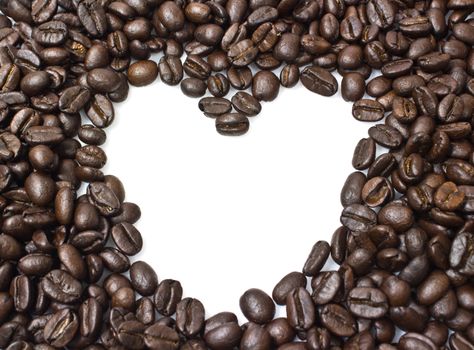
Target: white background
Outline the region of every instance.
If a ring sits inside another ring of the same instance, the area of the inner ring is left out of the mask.
[[[289,272],[301,269],[313,244],[320,239],[330,240],[332,233],[339,225],[340,204],[339,200],[340,190],[348,174],[352,171],[351,160],[354,147],[359,139],[367,135],[368,124],[356,121],[351,114],[352,103],[344,102],[339,93],[329,99],[312,93],[300,85],[291,89],[281,89],[279,97],[275,101],[263,104],[262,112],[251,120],[250,131],[242,137],[223,137],[215,131],[214,120],[204,116],[197,107],[198,100],[184,96],[178,87],[171,87],[158,80],[154,84],[141,88],[132,88],[126,102],[116,105],[116,120],[108,130],[108,140],[105,147],[108,157],[105,173],[117,175],[124,182],[128,200],[141,205],[142,217],[137,226],[144,237],[144,250],[136,258],[146,261],[156,269],[160,280],[171,278],[181,280],[185,295],[197,298],[203,302],[208,317],[220,311],[233,311],[244,321],[237,302],[244,291],[254,286],[270,293],[280,278]]]

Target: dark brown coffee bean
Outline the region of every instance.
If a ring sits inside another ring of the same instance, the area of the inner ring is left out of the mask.
[[[355,231],[366,231],[377,223],[377,214],[369,208],[361,204],[353,204],[346,207],[343,211],[341,215],[341,223],[350,230]]]
[[[286,301],[288,294],[295,289],[301,287],[306,287],[306,282],[307,284],[306,278],[302,273],[298,272],[292,272],[287,275],[280,280],[274,288],[272,293],[272,297],[278,305],[284,305]]]
[[[248,88],[252,83],[253,76],[251,70],[247,67],[232,67],[228,70],[227,75],[230,83],[235,89],[240,90],[244,90]]]
[[[362,121],[368,121],[372,122],[376,121],[381,120],[384,116],[385,111],[382,105],[378,102],[374,100],[366,99],[362,99],[355,102],[352,109],[352,114],[357,120]]]
[[[326,304],[319,310],[319,314],[322,325],[328,329],[332,334],[339,336],[350,336],[356,333],[356,324],[353,318],[347,310],[340,306],[336,304]]]
[[[258,289],[250,289],[243,294],[240,299],[240,307],[245,317],[251,321],[259,324],[263,324],[269,322],[273,318],[275,311],[275,306],[271,298],[264,292]]]
[[[325,241],[317,241],[313,247],[307,259],[303,268],[303,273],[307,276],[314,276],[322,269],[328,258],[330,253],[330,248],[329,244]]]
[[[120,86],[121,82],[119,74],[113,70],[108,68],[95,68],[87,73],[87,82],[90,87],[100,93],[110,93],[116,91]],[[133,71],[129,72],[133,77]]]
[[[340,198],[341,204],[346,207],[352,204],[358,204],[362,203],[362,189],[366,181],[366,177],[363,173],[359,172],[353,172],[347,178],[341,191]]]
[[[201,331],[204,326],[204,308],[201,302],[197,299],[185,298],[178,303],[176,313],[176,325],[178,330],[184,335],[188,337],[194,337]]]
[[[384,293],[379,290],[375,288],[360,287],[354,289],[350,291],[348,298],[348,305],[351,312],[358,317],[362,317],[372,319],[383,317],[387,313],[388,309],[387,299]]]
[[[113,226],[111,231],[112,237],[115,243],[120,250],[125,254],[130,255],[134,255],[138,253],[141,249],[143,245],[142,237],[140,233],[132,224],[125,222],[118,224]]]
[[[323,305],[328,303],[332,301],[336,296],[339,291],[342,284],[342,280],[341,277],[337,271],[326,271],[320,273],[313,279],[311,284],[313,289],[312,298],[316,305]]]
[[[96,94],[92,96],[92,97],[87,107],[86,112],[87,116],[94,125],[99,128],[105,128],[109,126],[113,122],[115,114],[113,106],[110,100],[105,96],[100,94]],[[129,85],[126,83],[127,87]]]
[[[178,333],[171,328],[156,323],[145,329],[144,334],[144,338],[145,344],[148,348],[152,349],[175,350],[179,349],[179,338]]]
[[[248,131],[249,127],[249,121],[247,117],[242,114],[238,113],[228,113],[220,115],[216,118],[216,129],[220,134],[228,136],[236,136],[244,134]]]
[[[358,73],[346,73],[343,77],[341,84],[341,95],[345,101],[356,101],[363,97],[365,90],[365,81],[362,75]]]
[[[257,99],[261,101],[272,101],[278,96],[280,87],[280,83],[278,79],[275,74],[269,71],[260,71],[253,77],[252,84],[252,95]]]
[[[206,93],[207,87],[206,83],[202,80],[195,78],[186,78],[181,81],[181,90],[186,96],[196,98],[201,97]]]
[[[178,281],[170,280],[163,280],[159,285],[154,295],[154,303],[156,308],[159,313],[165,316],[170,316],[175,313],[177,304],[181,300],[183,291],[181,285]]]
[[[55,313],[49,320],[46,324],[44,328],[44,337],[46,342],[55,347],[64,347],[71,342],[74,337],[78,331],[79,326],[79,322],[76,314],[72,311],[67,309],[63,309]]]
[[[72,303],[78,301],[81,296],[82,292],[82,288],[81,283],[72,277],[71,275],[64,271],[60,270],[52,270],[42,279],[41,283],[41,287],[48,297],[55,301],[62,303]]]
[[[311,91],[324,96],[332,96],[337,92],[338,88],[338,84],[336,80],[331,73],[324,69],[315,66],[311,66],[305,68],[301,73],[301,81],[305,87]]]
[[[207,87],[210,93],[215,97],[224,97],[229,92],[230,88],[230,84],[228,80],[223,74],[219,73],[217,73],[217,74],[208,78],[207,83]]]
[[[245,92],[238,92],[232,97],[231,101],[234,108],[238,111],[248,116],[254,116],[260,113],[261,109],[261,104],[256,98],[249,94]]]
[[[147,60],[139,61],[132,64],[128,69],[127,75],[129,81],[131,85],[136,86],[145,86],[150,84],[157,78],[158,74],[158,68],[157,64],[153,61]]]
[[[315,321],[316,316],[316,312],[314,304],[308,291],[303,287],[299,287],[288,294],[286,301],[286,305],[287,315],[288,321],[292,327],[298,331],[302,331],[307,330],[313,326]]]

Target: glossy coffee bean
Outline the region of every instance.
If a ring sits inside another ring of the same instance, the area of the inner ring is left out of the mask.
[[[243,294],[240,299],[239,303],[242,311],[245,316],[252,322],[259,324],[263,324],[269,322],[273,318],[275,311],[275,306],[271,298],[264,292],[258,289],[250,289]]]

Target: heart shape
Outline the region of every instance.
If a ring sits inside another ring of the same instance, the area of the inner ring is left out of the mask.
[[[210,315],[223,310],[231,310],[241,315],[236,302],[246,287],[256,286],[270,292],[281,276],[302,266],[311,245],[318,239],[329,239],[339,220],[340,203],[339,192],[350,169],[351,154],[347,150],[353,149],[359,138],[366,134],[366,125],[350,117],[351,104],[339,103],[339,97],[329,98],[313,94],[301,86],[281,91],[281,96],[275,102],[263,104],[263,112],[252,120],[253,127],[248,134],[237,138],[224,138],[208,127],[212,120],[196,117],[196,100],[181,97],[173,88],[157,82],[148,87],[131,88],[128,102],[116,105],[117,119],[109,129],[111,136],[104,147],[108,156],[107,172],[119,175],[127,190],[127,199],[140,203],[143,215],[137,226],[144,235],[145,242],[143,251],[137,258],[148,262],[155,268],[161,278],[179,278],[185,288],[185,293],[202,301]],[[193,263],[173,263],[177,254],[170,247],[179,247],[179,254]],[[170,96],[162,99],[157,110],[156,96]],[[141,169],[141,181],[137,181],[136,169]],[[260,261],[272,262],[271,271],[267,265]],[[333,172],[322,171],[331,165]],[[298,114],[294,113],[293,106],[297,106]],[[342,122],[348,127],[338,128]],[[202,252],[194,249],[202,245]],[[180,130],[172,134],[168,130]],[[327,152],[328,144],[332,153]]]

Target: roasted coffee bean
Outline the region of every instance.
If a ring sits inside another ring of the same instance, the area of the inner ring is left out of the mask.
[[[382,105],[378,102],[374,100],[366,99],[361,99],[353,104],[352,113],[355,118],[360,121],[367,121],[372,122],[381,120],[384,116],[385,111]]]
[[[273,318],[275,311],[275,306],[271,298],[264,292],[258,289],[250,289],[244,293],[241,297],[239,302],[241,310],[245,316],[249,321],[254,322],[259,324],[263,324],[269,322]]]
[[[217,75],[211,76],[209,77],[207,81],[207,87],[210,93],[215,97],[224,97],[229,92],[230,88],[230,84],[228,80],[223,74],[219,73],[215,74]]]
[[[41,173],[35,172],[28,176],[25,182],[25,191],[27,192],[28,196],[33,203],[40,206],[46,206],[51,203],[54,198],[56,192],[55,183],[53,179],[49,176]]]
[[[249,122],[248,118],[244,115],[240,113],[225,113],[217,116],[215,124],[216,125],[216,129],[220,134],[225,135],[235,136],[244,134],[248,131],[249,127]]]
[[[362,189],[361,195],[364,202],[370,207],[374,207],[379,206],[392,199],[393,195],[393,191],[392,186],[389,181],[385,177],[377,176],[372,178],[367,181]]]
[[[330,252],[330,248],[329,244],[325,241],[317,241],[313,247],[304,265],[303,269],[303,273],[307,276],[313,276],[319,272],[322,268],[326,262],[329,256]]]
[[[272,101],[278,96],[280,87],[280,83],[278,79],[275,74],[269,71],[260,71],[253,77],[252,84],[252,95],[257,99],[261,101]]]
[[[347,310],[340,306],[336,304],[328,304],[321,307],[319,311],[320,320],[323,326],[327,328],[332,334],[339,336],[350,336],[356,333],[356,324],[351,314]]]
[[[288,294],[286,302],[287,315],[288,321],[292,327],[298,331],[302,331],[307,330],[312,327],[315,321],[316,317],[316,312],[314,304],[308,291],[303,287],[299,287]]]
[[[107,68],[95,68],[87,73],[87,82],[90,87],[96,91],[100,93],[110,93],[116,91],[119,87],[121,83],[120,77],[118,73],[111,69]],[[130,76],[134,76],[134,71],[129,71]],[[129,79],[132,83],[132,77],[129,77]]]
[[[254,116],[260,113],[261,109],[261,104],[256,98],[249,94],[245,92],[238,92],[232,97],[231,101],[234,108],[238,111],[248,116]]]
[[[290,88],[294,86],[298,83],[300,76],[300,74],[298,66],[294,64],[290,64],[285,66],[284,66],[280,74],[280,81],[281,85],[287,88]]]
[[[332,96],[337,92],[338,88],[338,84],[336,80],[332,74],[326,70],[322,68],[315,66],[305,67],[301,73],[301,81],[304,86],[311,91],[324,96]]]
[[[232,67],[227,71],[227,76],[232,87],[238,90],[244,90],[248,88],[252,83],[253,76],[251,70],[247,67]]]
[[[21,81],[21,90],[28,96],[34,96],[39,95],[45,91],[49,87],[50,83],[50,75],[45,71],[40,71],[38,72],[33,72],[26,75]],[[5,89],[5,85],[3,85],[3,90]]]
[[[71,310],[67,309],[63,309],[55,313],[48,321],[44,327],[44,337],[46,342],[51,345],[55,347],[64,347],[71,342],[74,337],[78,331],[79,323],[77,315]]]
[[[152,268],[146,263],[142,261],[137,261],[131,265],[130,272],[130,277],[133,288],[139,293],[144,296],[148,296],[153,294],[158,286],[158,279],[156,274]]]
[[[179,337],[178,333],[171,328],[166,326],[156,323],[145,329],[144,334],[144,341],[146,346],[151,349],[176,350],[179,348]]]
[[[179,58],[174,56],[165,56],[160,60],[159,65],[159,71],[162,81],[169,85],[176,85],[182,80],[183,76],[183,67]]]
[[[90,35],[100,37],[104,35],[107,29],[107,25],[105,13],[104,8],[100,4],[93,1],[88,0],[80,3],[77,8],[77,12],[79,19],[84,27]]]
[[[341,95],[345,101],[356,101],[362,98],[365,92],[365,81],[362,75],[358,73],[346,73],[343,77],[341,84]]]
[[[58,46],[62,44],[66,41],[68,34],[68,30],[67,26],[63,22],[57,21],[49,21],[51,22],[44,23],[35,28],[33,32],[33,37],[40,45],[47,46]]]
[[[347,178],[341,191],[340,197],[340,201],[344,208],[352,204],[358,204],[362,203],[362,189],[366,181],[366,177],[363,173],[359,172],[353,172]]]
[[[138,253],[141,249],[143,245],[142,237],[140,233],[132,224],[125,222],[112,226],[111,234],[114,241],[118,248],[125,254],[130,255],[134,255]]]
[[[272,293],[272,297],[278,305],[284,305],[286,301],[288,294],[297,288],[302,287],[306,287],[306,282],[307,284],[306,277],[300,272],[292,272],[282,278],[274,288]]]
[[[207,87],[206,83],[202,80],[195,78],[186,78],[181,81],[181,90],[186,96],[195,98],[202,97],[205,93],[207,89]]]
[[[355,231],[366,231],[377,223],[377,214],[369,208],[361,204],[351,204],[344,209],[341,215],[340,219],[342,224],[350,230]]]
[[[152,61],[148,60],[138,61],[132,64],[128,69],[127,73],[130,84],[136,86],[143,86],[151,84],[158,76],[158,67],[156,63]]]
[[[81,283],[66,272],[61,270],[51,270],[41,281],[41,287],[48,297],[57,302],[64,303],[72,303],[78,301],[81,296],[82,292],[82,288]]]
[[[184,70],[190,77],[197,78],[203,80],[207,79],[210,75],[211,69],[208,63],[203,59],[199,56],[195,55],[189,55],[183,65]]]
[[[109,126],[113,122],[115,114],[113,106],[110,101],[106,96],[99,94],[95,94],[91,98],[87,107],[86,112],[87,116],[94,125],[99,128],[105,128]]]
[[[80,253],[73,245],[67,244],[63,244],[57,248],[59,259],[65,270],[73,277],[79,280],[85,279],[87,275],[87,268],[85,262],[84,262]]]
[[[188,337],[194,337],[201,331],[204,326],[204,308],[201,302],[197,299],[185,298],[178,303],[176,313],[176,326],[179,331],[183,334]]]
[[[237,318],[233,313],[223,312],[210,317],[206,322],[204,332],[204,338],[207,344],[212,348],[231,348],[239,344],[242,334],[242,329],[238,326]]]
[[[198,102],[199,109],[209,116],[217,116],[228,113],[232,110],[232,106],[231,101],[224,98],[219,98],[205,97]]]
[[[365,287],[358,287],[351,290],[348,296],[348,306],[350,310],[355,316],[373,319],[382,317],[386,314],[388,310],[388,306],[387,299],[384,293],[379,290],[380,289]]]
[[[159,285],[155,293],[153,298],[154,302],[156,308],[159,313],[165,316],[170,316],[175,313],[177,304],[181,300],[183,291],[181,285],[178,281],[170,280],[163,280]]]

